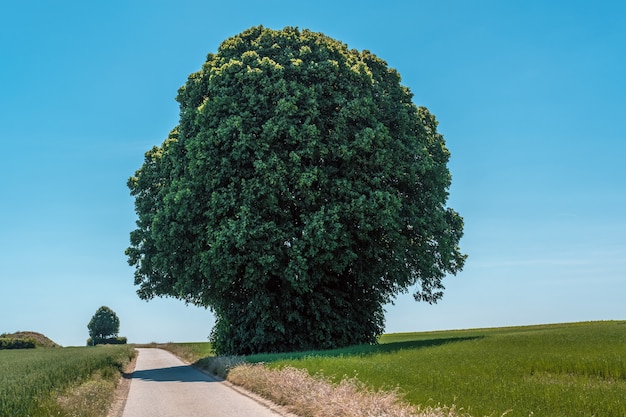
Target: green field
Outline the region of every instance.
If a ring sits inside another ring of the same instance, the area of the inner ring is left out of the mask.
[[[268,363],[272,367],[292,366],[307,369],[310,374],[321,373],[336,380],[354,376],[371,387],[387,389],[399,388],[409,402],[426,406],[453,405],[474,416],[499,416],[506,412],[508,417],[549,416],[626,416],[626,322],[613,321],[502,328],[384,335],[377,346],[360,346],[337,350],[274,355],[257,355],[248,357],[247,361]]]
[[[501,328],[383,335],[378,346],[357,346],[343,349],[285,354],[248,356],[248,362],[263,362],[272,367],[292,366],[305,369],[313,375],[320,373],[337,381],[345,376],[357,378],[369,386],[388,390],[399,388],[408,402],[422,406],[453,405],[476,417],[488,415],[496,417],[503,415],[525,417],[532,416],[626,416],[626,321],[612,321]],[[44,348],[0,351],[0,416],[66,416],[54,400],[71,387],[79,385],[96,374],[117,376],[120,365],[128,360],[133,351],[131,346],[120,345],[91,348]],[[184,344],[168,344],[169,348],[191,361],[212,354],[209,342]]]
[[[63,409],[58,404],[56,399],[64,394],[72,387],[79,386],[97,374],[99,379],[119,379],[119,369],[133,356],[133,347],[125,345],[112,346],[69,348],[41,348],[21,350],[0,350],[0,417],[12,417],[65,416]]]

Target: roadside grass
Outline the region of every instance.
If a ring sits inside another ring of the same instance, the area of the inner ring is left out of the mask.
[[[228,379],[253,391],[283,388],[297,399],[312,391],[307,382],[295,383],[292,376],[283,377],[280,372],[305,371],[307,375],[323,384],[332,384],[335,388],[351,383],[367,395],[377,393],[383,396],[389,393],[421,410],[419,416],[429,411],[448,416],[462,415],[506,417],[551,416],[626,416],[626,321],[603,321],[499,328],[392,334],[382,335],[379,345],[363,345],[334,350],[255,355],[246,357],[206,357],[195,364],[218,374],[227,375]],[[268,388],[259,388],[259,372],[269,372]],[[305,394],[294,394],[292,390],[297,385],[304,387]],[[299,415],[314,416],[303,405]],[[206,343],[204,350],[209,353],[210,344]],[[263,366],[240,365],[244,362]],[[203,349],[195,347],[197,353]]]
[[[248,356],[246,361],[263,363],[271,369],[295,368],[304,369],[311,375],[323,376],[336,384],[345,379],[355,378],[372,390],[399,391],[410,404],[424,406],[455,406],[474,416],[544,416],[626,416],[626,322],[590,322],[567,324],[384,335],[377,346],[359,346],[327,351]]]
[[[301,417],[325,417],[329,416],[346,417],[459,417],[463,415],[453,407],[424,407],[412,405],[404,401],[397,391],[374,390],[355,378],[344,378],[338,383],[334,383],[330,380],[319,375],[310,376],[306,370],[288,366],[278,369],[271,369],[261,364],[244,364],[232,368],[228,374],[228,381],[245,388],[279,405],[283,406],[289,411]]]
[[[113,393],[121,372],[134,355],[134,349],[127,345],[63,348],[40,348],[25,350],[12,350],[0,351],[0,417],[46,417],[50,416],[69,417],[98,417],[106,415]]]

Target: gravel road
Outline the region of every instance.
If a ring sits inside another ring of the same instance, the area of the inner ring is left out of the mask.
[[[280,415],[267,407],[231,388],[227,385],[185,364],[171,353],[160,349],[138,349],[138,356],[122,417],[228,417],[275,417]]]

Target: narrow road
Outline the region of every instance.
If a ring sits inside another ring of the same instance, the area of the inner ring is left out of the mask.
[[[253,416],[264,417],[275,417],[280,415],[265,406],[186,364],[169,352],[159,349],[138,349],[138,357],[122,417],[249,417]]]

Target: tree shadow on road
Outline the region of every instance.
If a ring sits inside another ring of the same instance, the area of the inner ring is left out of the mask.
[[[137,370],[129,374],[127,374],[129,379],[137,379],[154,382],[217,382],[218,380],[187,365],[183,365],[179,366],[176,366],[164,368],[159,368],[144,370]]]

